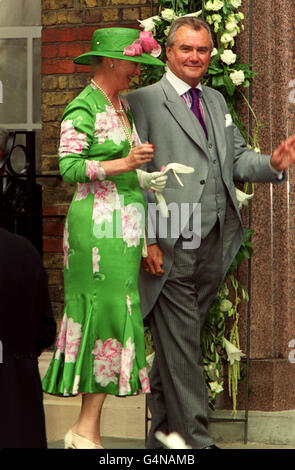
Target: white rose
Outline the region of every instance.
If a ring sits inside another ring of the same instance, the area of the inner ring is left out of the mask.
[[[245,78],[244,73],[242,70],[238,70],[231,73],[230,72],[230,77],[233,83],[237,86],[241,85],[244,82]]]
[[[214,47],[211,53],[211,57],[215,56],[218,52],[219,51],[215,48]]]
[[[221,37],[220,39],[222,44],[226,44],[232,41],[233,38],[231,34],[227,33],[224,33]]]
[[[242,1],[240,0],[231,0],[232,7],[233,6],[236,8],[240,7],[242,3]]]
[[[217,11],[221,9],[222,7],[223,9],[224,3],[225,2],[218,0],[214,0],[212,5],[212,9],[213,11]]]
[[[230,50],[225,50],[220,56],[221,60],[228,65],[235,63],[236,59],[236,54],[235,54]]]
[[[164,9],[161,13],[162,18],[167,21],[171,21],[170,22],[174,19],[175,15],[174,10],[172,9]]]
[[[231,22],[226,23],[226,27],[225,25],[226,30],[230,32],[231,33],[237,29],[237,23],[235,22],[229,21]]]
[[[221,15],[217,14],[213,14],[212,16],[212,20],[215,22],[219,23],[223,20],[222,19]]]
[[[213,11],[217,11],[221,9],[224,5],[224,2],[219,0],[213,0],[213,2],[210,0],[205,4],[205,9],[209,11],[211,10]]]
[[[160,21],[160,17],[158,16],[154,16],[149,18],[148,18],[144,20],[138,20],[140,24],[140,27],[144,28],[144,31],[152,31],[156,25],[155,26],[154,20]]]

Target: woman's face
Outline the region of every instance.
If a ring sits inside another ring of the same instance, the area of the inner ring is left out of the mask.
[[[112,59],[113,66],[112,73],[114,74],[115,80],[118,85],[118,90],[123,90],[128,89],[131,81],[134,77],[140,75],[140,63],[122,59]]]

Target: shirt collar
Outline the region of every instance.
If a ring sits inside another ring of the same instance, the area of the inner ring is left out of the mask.
[[[178,77],[167,67],[166,77],[167,79],[179,95],[181,96],[190,90],[191,86]],[[196,88],[200,89],[202,92],[202,85],[199,83]]]

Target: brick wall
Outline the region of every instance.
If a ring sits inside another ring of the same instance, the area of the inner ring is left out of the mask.
[[[57,152],[59,141],[59,133],[60,121],[64,108],[84,87],[89,82],[91,75],[88,67],[73,64],[73,58],[89,50],[91,37],[94,30],[100,27],[111,26],[128,26],[133,27],[138,25],[137,19],[145,19],[151,15],[151,0],[42,0],[42,120],[43,124],[42,137],[42,172],[48,174],[58,174],[58,161]],[[50,294],[52,303],[57,321],[61,320],[63,305],[63,280],[62,269],[63,265],[62,244],[62,239],[64,219],[56,216],[66,215],[74,190],[74,186],[63,183],[59,177],[44,179],[43,184],[43,214],[51,217],[44,219],[43,232],[44,264],[48,273]],[[153,0],[154,8],[153,14],[157,13],[156,5],[157,1]]]

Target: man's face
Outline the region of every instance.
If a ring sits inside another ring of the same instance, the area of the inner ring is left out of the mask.
[[[192,87],[196,87],[207,70],[211,59],[211,41],[208,33],[203,27],[198,32],[187,26],[181,26],[176,32],[174,38],[174,43],[172,47],[166,47],[166,52],[170,70],[178,77],[187,83]]]

